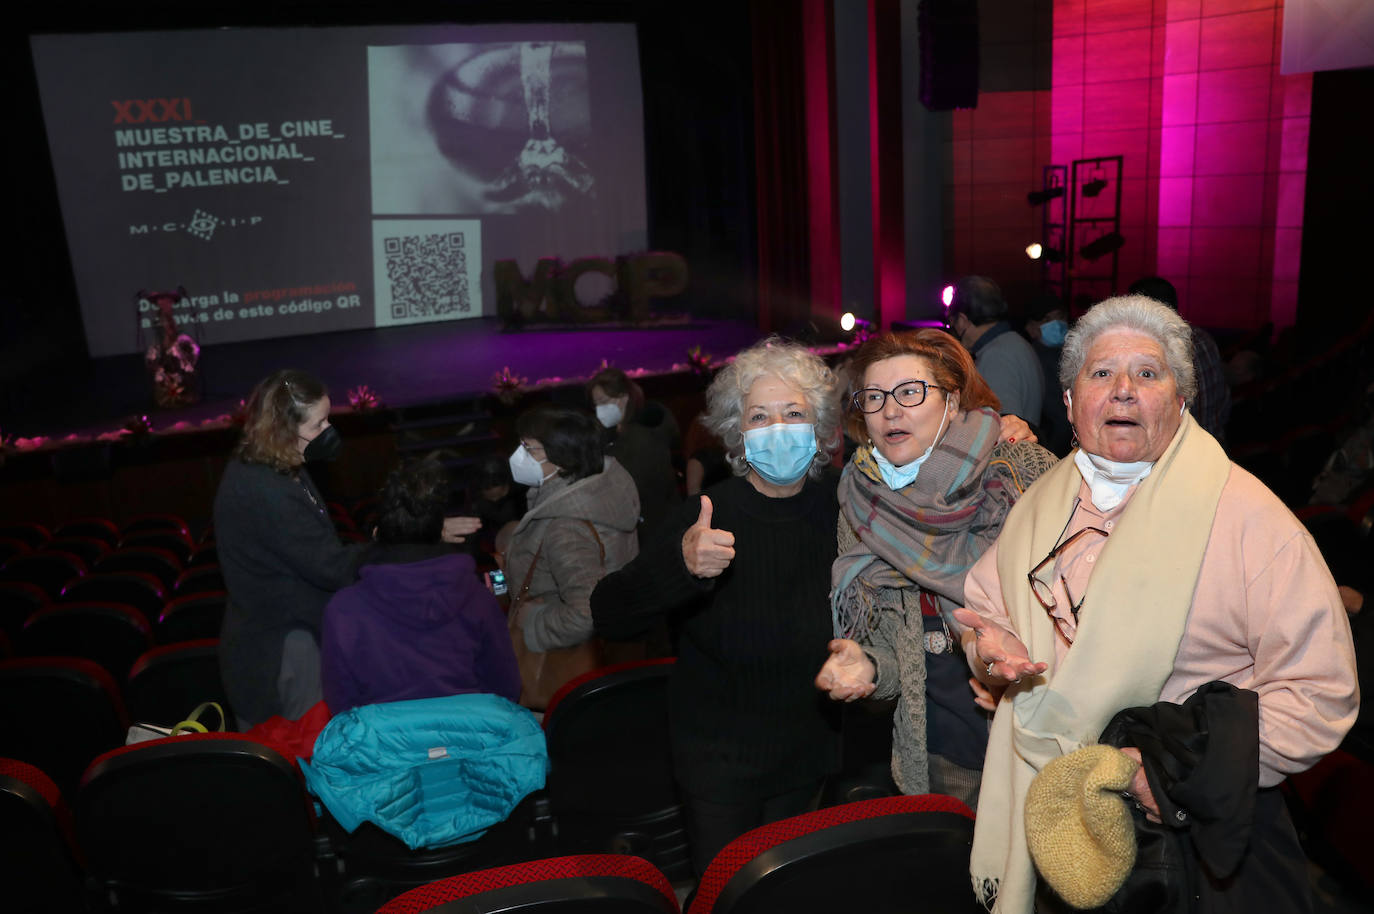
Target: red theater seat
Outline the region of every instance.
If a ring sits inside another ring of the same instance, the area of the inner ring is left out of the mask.
[[[35,766],[14,759],[0,758],[0,881],[6,910],[56,914],[84,910],[84,887],[71,832],[71,815],[56,784]]]
[[[736,914],[797,911],[862,911],[868,914],[894,914],[915,909],[942,912],[982,912],[972,890],[968,870],[974,814],[963,802],[951,797],[929,794],[873,799],[822,809],[751,830],[726,846],[708,866],[687,914]]]
[[[559,857],[474,872],[446,879],[406,892],[380,909],[377,914],[418,914],[423,911],[438,914],[515,914],[573,914],[577,912],[612,912],[616,914],[675,914],[679,910],[672,888],[665,876],[648,862],[639,857],[603,854]]]

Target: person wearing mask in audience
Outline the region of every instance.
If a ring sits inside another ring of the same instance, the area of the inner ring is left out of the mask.
[[[1063,457],[1070,448],[1072,433],[1068,422],[1067,411],[1057,386],[1053,381],[1057,376],[1063,342],[1068,330],[1067,312],[1060,296],[1046,294],[1036,299],[1029,308],[1030,319],[1026,321],[1025,329],[1032,342],[1032,346],[1039,360],[1045,381],[1039,429],[1040,443],[1057,456]]]
[[[214,503],[214,528],[228,597],[220,638],[220,664],[226,693],[245,729],[278,714],[295,721],[322,698],[319,665],[318,633],[325,605],[335,591],[353,582],[365,548],[360,544],[343,545],[320,493],[304,464],[335,459],[343,442],[330,421],[331,400],[321,381],[305,372],[282,369],[260,382],[249,397],[242,437],[224,471]]]
[[[1217,343],[1210,333],[1201,327],[1190,324],[1192,353],[1197,387],[1197,392],[1189,410],[1199,424],[1224,447],[1226,443],[1225,428],[1231,414],[1231,394]],[[1142,295],[1164,304],[1176,312],[1179,308],[1177,292],[1172,283],[1159,276],[1149,276],[1136,280],[1129,288],[1129,294]]]
[[[998,398],[1003,412],[1020,417],[1034,427],[1039,425],[1045,381],[1038,358],[1028,342],[1016,333],[1007,319],[1008,307],[1000,289],[990,278],[968,275],[957,282],[948,313],[949,326],[975,359],[977,370]]]
[[[677,446],[678,430],[672,414],[660,404],[646,402],[641,387],[618,368],[606,367],[597,372],[588,382],[586,388],[600,424],[607,429],[608,444],[606,453],[615,458],[634,480],[640,503],[642,522],[640,532],[641,540],[680,499],[677,477],[672,460],[673,449]]]
[[[974,888],[985,905],[1004,914],[1064,909],[1064,902],[1036,884],[1045,872],[1031,861],[1035,846],[1060,877],[1054,888],[1115,892],[1129,870],[1114,867],[1115,854],[1061,862],[1033,818],[1027,799],[1036,775],[1082,747],[1118,770],[1104,782],[1120,786],[1151,820],[1189,829],[1190,881],[1178,884],[1206,910],[1312,910],[1305,859],[1276,788],[1288,775],[1306,770],[1337,745],[1354,722],[1359,702],[1350,628],[1334,581],[1309,534],[1275,495],[1228,457],[1188,411],[1197,393],[1190,326],[1170,308],[1143,295],[1109,298],[1082,315],[1066,338],[1058,377],[1080,447],[1039,479],[1012,509],[997,540],[974,565],[964,584],[966,604],[955,616],[976,633],[966,644],[969,665],[987,688],[1000,692],[986,756],[971,861]],[[1168,716],[1174,727],[1192,722],[1195,731],[1120,743],[1120,752],[1099,753],[1108,726],[1125,711]],[[1206,717],[1184,717],[1197,700]],[[1208,869],[1224,855],[1229,870]],[[1170,871],[1163,878],[1184,881],[1185,873]],[[1194,770],[1201,757],[1212,769]]]
[[[809,685],[829,638],[828,568],[835,555],[835,475],[828,467],[840,443],[833,375],[822,361],[803,347],[773,337],[743,351],[716,376],[707,393],[706,426],[722,440],[734,475],[680,506],[649,539],[642,554],[622,570],[603,579],[591,596],[597,632],[608,636],[633,637],[671,613],[680,627],[679,656],[668,688],[675,774],[683,792],[692,860],[699,875],[723,845],[753,827],[811,809],[823,778],[838,767],[839,721],[837,710]]]
[[[874,337],[861,345],[849,363],[854,382],[848,425],[851,439],[861,442],[839,480],[838,557],[831,572],[837,637],[815,683],[835,700],[851,701],[868,696],[898,699],[894,720],[892,774],[904,794],[950,794],[975,807],[987,738],[988,714],[975,703],[961,642],[972,634],[952,617],[964,603],[964,578],[973,563],[995,539],[1011,506],[1037,477],[1056,462],[1052,453],[1027,441],[1001,443],[997,398],[978,374],[967,351],[950,334],[926,328],[915,332]]]
[[[585,645],[593,639],[593,626],[588,599],[598,580],[621,567],[638,553],[637,527],[639,504],[633,480],[614,458],[605,456],[601,428],[593,417],[580,410],[543,406],[520,415],[516,426],[520,441],[509,461],[514,481],[529,487],[527,510],[510,535],[503,559],[511,601],[509,622],[519,658],[522,652],[543,653]],[[530,664],[522,659],[522,675],[526,675],[523,703],[538,710],[561,684],[544,677],[536,684],[529,674]],[[586,652],[586,670],[600,664],[600,652],[594,648]]]
[[[473,558],[440,541],[450,488],[446,473],[437,461],[431,459],[407,463],[391,472],[383,489],[374,546],[359,573],[359,581],[337,592],[325,607],[321,645],[323,694],[334,715],[359,705],[478,692],[498,694],[515,702],[520,696],[520,679],[503,612],[478,574]]]

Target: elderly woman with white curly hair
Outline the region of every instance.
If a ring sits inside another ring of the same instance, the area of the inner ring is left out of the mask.
[[[718,374],[708,391],[708,426],[724,442],[735,476],[714,486],[669,517],[633,563],[601,580],[590,601],[597,632],[608,637],[634,637],[670,613],[680,628],[679,653],[669,690],[675,772],[684,796],[693,861],[699,874],[726,843],[753,827],[806,811],[814,802],[824,777],[838,766],[839,722],[836,708],[810,685],[815,671],[826,657],[831,628],[828,598],[830,566],[836,554],[836,474],[828,468],[840,445],[839,404],[832,372],[804,347],[772,338],[745,350]]]
[[[1087,312],[1067,335],[1059,374],[1078,449],[1035,483],[1010,511],[997,542],[975,563],[965,583],[966,607],[954,615],[977,633],[967,646],[971,669],[986,686],[1005,690],[996,709],[984,770],[971,865],[975,891],[991,910],[1010,913],[1097,907],[1117,893],[1131,871],[1128,860],[1057,859],[1047,829],[1074,826],[1037,802],[1036,774],[1052,783],[1074,758],[1105,758],[1144,818],[1189,831],[1188,848],[1198,859],[1165,877],[1209,910],[1311,910],[1303,858],[1275,787],[1288,775],[1307,769],[1338,744],[1355,719],[1358,700],[1351,636],[1337,589],[1310,535],[1273,493],[1231,461],[1186,410],[1196,393],[1189,324],[1167,307],[1140,295],[1108,299]],[[1122,751],[1086,748],[1100,739]],[[1080,828],[1076,848],[1094,846]],[[1120,725],[1131,739],[1108,737]],[[1225,793],[1230,806],[1213,805]]]

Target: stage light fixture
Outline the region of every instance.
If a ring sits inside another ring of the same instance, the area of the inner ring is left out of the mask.
[[[1053,263],[1058,263],[1064,261],[1063,253],[1060,249],[1043,245],[1039,241],[1027,246],[1026,253],[1031,260],[1042,260]]]
[[[1057,186],[1029,192],[1027,198],[1029,205],[1034,206],[1042,204],[1056,198],[1063,196],[1065,192],[1063,186]]]
[[[1079,250],[1079,255],[1088,261],[1093,261],[1116,251],[1122,247],[1125,239],[1120,233],[1114,231],[1105,234],[1082,246]]]
[[[1082,185],[1081,190],[1082,197],[1095,197],[1103,190],[1107,187],[1108,182],[1102,178],[1096,178]]]
[[[1037,242],[1034,242],[1026,247],[1025,251],[1028,257],[1033,260],[1039,260],[1042,254],[1043,248],[1041,244]]]
[[[947,310],[951,306],[955,293],[955,289],[953,285],[948,285],[943,288],[941,295],[941,299],[944,306]]]
[[[840,319],[840,326],[843,331],[848,332],[852,331],[856,324],[856,316],[851,312],[845,312]]]

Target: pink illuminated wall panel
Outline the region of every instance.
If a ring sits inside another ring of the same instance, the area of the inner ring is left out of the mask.
[[[1123,155],[1121,230],[1127,241],[1119,255],[1118,292],[1139,276],[1158,272],[1178,286],[1183,314],[1208,327],[1256,328],[1271,320],[1281,328],[1295,319],[1311,91],[1311,75],[1284,76],[1279,73],[1283,0],[1053,0],[1049,91],[984,92],[975,111],[955,113],[947,179],[949,186],[948,266],[952,273],[983,272],[1010,286],[1032,284],[1039,273],[1021,251],[1039,228],[1039,213],[1026,205],[1025,192],[1039,186],[1041,165],[1102,156]],[[985,20],[997,2],[979,4]]]

